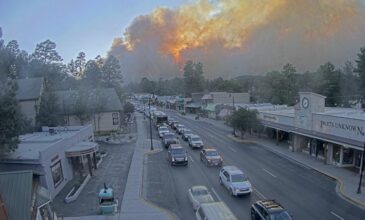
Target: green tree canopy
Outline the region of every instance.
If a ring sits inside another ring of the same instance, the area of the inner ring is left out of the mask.
[[[235,129],[239,130],[241,134],[242,139],[243,138],[246,132],[251,130],[257,128],[259,122],[257,118],[257,112],[244,109],[238,109],[240,110],[234,112],[228,119],[229,124]]]
[[[188,95],[195,92],[202,92],[204,89],[204,83],[203,68],[203,64],[199,62],[197,63],[192,62],[194,61],[187,61],[184,67],[184,78],[185,94]]]

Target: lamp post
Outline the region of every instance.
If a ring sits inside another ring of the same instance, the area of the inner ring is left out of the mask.
[[[361,194],[361,189],[363,174],[364,170],[364,166],[365,150],[365,143],[364,141],[364,146],[362,156],[360,172],[360,178],[358,187],[357,192],[357,194]]]
[[[153,146],[152,137],[152,122],[151,107],[151,96],[149,96],[148,104],[149,106],[149,113],[150,129],[150,150],[152,151],[154,150]]]

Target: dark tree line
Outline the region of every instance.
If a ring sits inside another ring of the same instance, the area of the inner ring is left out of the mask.
[[[17,89],[16,79],[42,77],[44,80],[44,87],[38,112],[36,119],[36,127],[60,125],[61,121],[55,110],[59,107],[54,92],[58,90],[83,90],[101,88],[115,88],[120,98],[124,96],[122,88],[123,78],[121,72],[121,67],[118,60],[112,56],[105,58],[98,56],[94,59],[86,60],[86,53],[80,52],[76,58],[67,64],[63,63],[62,57],[58,54],[56,44],[49,39],[36,45],[35,50],[30,54],[20,48],[16,40],[12,40],[6,43],[2,38],[2,31],[0,27],[0,133],[0,151],[8,152],[14,149],[17,145],[19,134],[34,129],[29,127],[30,125],[20,112],[19,105],[15,96]],[[85,96],[90,95],[85,92]],[[83,99],[87,97],[79,97]]]
[[[330,62],[328,62],[320,66],[317,71],[311,72],[298,73],[295,67],[291,64],[287,64],[279,71],[272,71],[262,76],[258,75],[245,75],[227,80],[220,77],[215,79],[204,79],[203,64],[189,61],[185,64],[183,77],[166,80],[153,81],[145,77],[138,83],[131,83],[125,88],[131,92],[154,93],[158,95],[184,95],[188,96],[194,92],[211,92],[215,91],[238,92],[250,92],[253,102],[269,102],[275,104],[285,104],[291,106],[298,102],[298,92],[302,91],[313,92],[327,96],[326,103],[327,106],[341,106],[348,107],[365,102],[365,47],[361,49],[355,62],[348,61],[342,67],[337,67]]]

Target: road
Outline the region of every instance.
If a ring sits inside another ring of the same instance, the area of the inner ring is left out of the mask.
[[[219,184],[218,174],[220,168],[212,167],[207,167],[200,161],[199,150],[192,150],[182,139],[181,143],[188,149],[189,159],[189,167],[172,167],[167,164],[165,151],[153,157],[150,162],[154,160],[159,163],[158,169],[164,169],[165,184],[171,184],[167,188],[172,191],[165,196],[173,196],[175,200],[168,208],[182,219],[194,219],[194,213],[187,197],[187,190],[194,185],[204,185],[208,187],[216,199],[224,201],[239,219],[250,219],[250,205],[260,199],[275,199],[285,207],[295,219],[363,219],[365,211],[339,197],[335,191],[336,183],[331,179],[315,171],[278,156],[258,145],[237,143],[226,136],[232,131],[222,126],[216,126],[203,120],[194,120],[190,117],[167,111],[168,115],[173,117],[197,134],[201,136],[206,146],[214,147],[220,152],[224,159],[224,165],[234,165],[245,172],[248,176],[254,189],[252,195],[239,197],[232,197],[226,189]],[[179,207],[170,208],[174,203]],[[155,190],[152,185],[148,190]]]

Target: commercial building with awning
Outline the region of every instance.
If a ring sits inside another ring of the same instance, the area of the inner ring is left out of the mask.
[[[54,198],[69,181],[78,176],[93,175],[93,170],[97,169],[96,162],[96,154],[99,148],[98,144],[94,142],[93,129],[91,124],[86,126],[50,127],[43,127],[41,132],[30,133],[20,136],[20,142],[17,149],[13,152],[4,155],[0,155],[0,171],[31,170],[44,174],[40,178],[41,186],[45,187],[50,193],[51,198]]]
[[[290,143],[290,150],[304,152],[311,156],[315,157],[322,160],[326,163],[335,165],[341,167],[350,167],[359,168],[363,162],[362,156],[365,139],[365,113],[363,109],[331,107],[325,107],[325,97],[314,93],[306,92],[300,92],[300,101],[295,107],[279,106],[273,106],[270,108],[257,108],[259,113],[258,116],[262,124],[267,128],[272,129],[273,136],[279,141],[285,137]]]

